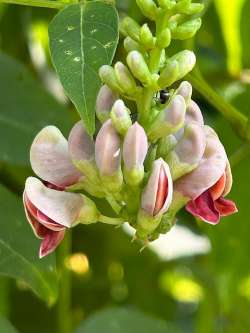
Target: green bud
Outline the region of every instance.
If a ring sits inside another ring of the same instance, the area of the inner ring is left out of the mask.
[[[128,68],[121,62],[117,62],[114,67],[116,78],[118,83],[120,87],[124,92],[124,93],[128,95],[132,95],[136,94],[137,90],[136,82],[135,81]]]
[[[99,75],[103,83],[104,83],[112,90],[119,93],[123,93],[123,92],[118,83],[116,77],[115,72],[112,66],[106,65],[104,65],[100,67],[99,71]]]
[[[131,38],[129,36],[124,39],[124,47],[127,52],[128,53],[132,51],[136,50],[141,52],[142,50],[141,51],[141,46]]]
[[[159,141],[159,142],[157,150],[157,155],[165,159],[166,156],[173,150],[177,143],[177,141],[174,135],[169,135],[162,138]]]
[[[189,7],[186,13],[189,15],[194,15],[199,13],[203,11],[204,7],[204,4],[200,3],[192,3]]]
[[[117,100],[114,104],[110,114],[112,122],[113,125],[117,132],[123,136],[124,136],[129,128],[132,124],[132,122],[130,116],[130,110],[127,108],[122,100]]]
[[[140,31],[140,27],[138,23],[136,21],[129,17],[125,17],[127,18],[124,18],[121,24],[121,30],[124,32],[130,37],[134,40],[138,42],[139,40]]]
[[[163,49],[167,48],[170,44],[171,40],[171,32],[169,28],[167,28],[163,30],[157,37],[157,45],[158,47]]]
[[[147,65],[141,53],[137,51],[133,51],[129,53],[127,57],[127,62],[130,69],[133,74],[144,86],[148,86],[150,85],[152,81],[151,74]]]
[[[168,61],[166,65],[163,69],[161,73],[157,83],[158,83],[159,87],[164,88],[171,86],[174,82],[178,80],[179,69],[179,65],[177,61]]]
[[[83,199],[84,204],[83,204],[82,208],[79,213],[77,223],[87,224],[96,223],[100,214],[94,202],[86,196],[82,194],[81,195],[81,196]]]
[[[191,4],[191,0],[181,0],[176,4],[175,9],[176,13],[182,14],[186,14],[186,12],[189,8]]]
[[[157,0],[160,7],[164,9],[170,10],[171,9],[176,5],[176,2],[172,0]]]
[[[143,46],[147,49],[152,49],[154,47],[155,41],[154,43],[154,38],[147,24],[145,24],[141,27],[140,34],[140,41]]]
[[[138,213],[137,219],[136,230],[136,236],[141,240],[147,240],[150,235],[156,230],[159,225],[161,221],[162,216],[158,216],[154,217],[149,215],[142,209],[140,209]]]
[[[162,71],[158,80],[158,85],[162,88],[167,87],[174,83],[176,81],[181,79],[192,70],[195,64],[196,60],[195,54],[191,51],[187,50],[185,50],[178,53],[169,59],[168,59],[165,67]]]
[[[136,2],[141,11],[145,17],[149,18],[151,20],[155,21],[157,17],[157,13],[158,11],[157,7],[154,1],[152,0],[136,0]]]
[[[174,29],[172,31],[172,37],[175,39],[183,40],[188,39],[193,37],[200,28],[201,26],[201,20],[202,19],[198,18],[186,22],[178,26]]]

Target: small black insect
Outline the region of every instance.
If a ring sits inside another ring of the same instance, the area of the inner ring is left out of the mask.
[[[161,90],[156,94],[155,98],[159,103],[164,104],[168,101],[171,95],[168,91],[164,89],[165,90]]]

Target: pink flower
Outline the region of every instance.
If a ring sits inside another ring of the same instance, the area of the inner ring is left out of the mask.
[[[232,176],[230,167],[224,148],[214,130],[206,125],[204,128],[206,136],[206,146],[204,155],[198,166],[195,170],[176,181],[174,188],[176,192],[180,192],[189,200],[186,206],[187,211],[206,222],[213,224],[219,223],[221,217],[230,215],[238,211],[234,202],[224,198],[230,191],[232,186]]]

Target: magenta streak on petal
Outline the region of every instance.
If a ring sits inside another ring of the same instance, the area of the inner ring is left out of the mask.
[[[64,230],[57,232],[49,230],[48,230],[41,244],[39,253],[39,257],[42,258],[45,256],[46,256],[55,250],[58,245],[60,244],[64,237],[65,231],[66,230]]]
[[[215,201],[215,206],[216,208],[219,212],[221,216],[228,216],[237,212],[238,212],[238,210],[234,202],[230,200],[226,199],[225,199],[222,197]]]
[[[209,191],[206,191],[194,200],[189,202],[186,206],[186,210],[193,215],[201,219],[206,222],[211,224],[215,224],[219,223],[220,218],[220,214],[218,210],[216,208],[213,200]]]
[[[158,213],[164,205],[165,202],[168,194],[168,180],[167,176],[163,167],[161,165],[161,169],[159,175],[158,186],[156,200],[154,210],[154,216],[158,214]]]

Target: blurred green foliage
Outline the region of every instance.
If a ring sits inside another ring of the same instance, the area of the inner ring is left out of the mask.
[[[130,236],[121,229],[99,225],[80,227],[73,231],[73,253],[83,254],[69,259],[68,268],[72,271],[73,287],[72,314],[74,327],[78,327],[83,319],[87,318],[86,322],[78,332],[95,333],[104,332],[96,324],[104,325],[103,316],[109,315],[108,323],[120,326],[119,316],[126,315],[126,319],[121,319],[124,327],[124,321],[131,323],[138,320],[140,326],[128,326],[127,331],[141,333],[141,325],[147,326],[147,321],[156,320],[167,322],[170,328],[163,332],[234,333],[250,332],[250,266],[249,262],[250,244],[249,204],[250,158],[246,157],[233,168],[234,184],[231,196],[237,203],[240,213],[224,220],[216,227],[197,222],[182,215],[178,223],[186,226],[196,234],[208,236],[212,247],[207,254],[192,255],[188,253],[170,260],[159,256],[150,248],[139,254],[139,245],[130,243]],[[23,210],[14,208],[18,201],[11,203],[14,195],[10,191],[20,194],[26,176],[30,171],[28,165],[28,146],[37,130],[49,122],[59,126],[67,133],[73,121],[72,105],[61,98],[49,57],[46,29],[34,34],[34,26],[46,27],[56,11],[10,5],[0,5],[0,45],[1,49],[0,64],[1,71],[0,88],[0,180],[4,187],[0,192],[1,199],[0,240],[5,236],[12,237],[11,231],[17,218],[24,222]],[[250,46],[249,42],[250,20],[250,0],[237,0],[225,1],[206,1],[207,9],[203,17],[203,25],[196,37],[185,46],[196,50],[199,68],[204,77],[220,95],[249,117],[250,91]],[[24,278],[19,276],[17,280],[2,277],[0,281],[0,310],[20,333],[56,333],[56,307],[49,308],[31,292]],[[229,155],[233,153],[243,145],[226,121],[197,91],[194,99],[201,105],[207,121],[218,131]],[[25,247],[20,250],[31,256],[35,255],[33,233],[25,225],[26,235],[19,233],[20,243],[25,242]],[[134,1],[123,0],[116,3],[121,13],[127,12],[139,18]],[[16,332],[5,319],[0,318],[0,333]],[[0,267],[7,270],[4,261],[6,256],[0,248]],[[111,310],[103,314],[99,311],[120,306],[130,310]],[[22,72],[31,71],[33,77],[28,74],[22,82]],[[144,319],[139,311],[144,312],[150,319]],[[177,42],[176,49],[184,46]],[[56,84],[50,86],[51,81]]]

